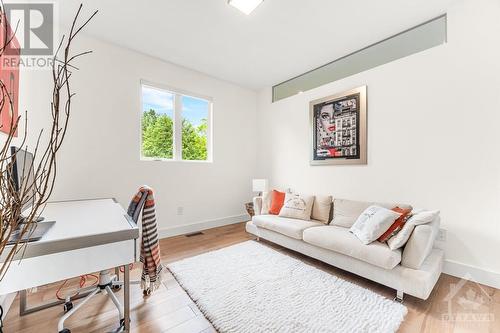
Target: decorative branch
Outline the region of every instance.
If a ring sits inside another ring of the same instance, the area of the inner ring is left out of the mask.
[[[5,258],[0,265],[0,281],[3,279],[15,255],[26,249],[27,243],[18,242],[13,245],[6,245],[14,231],[19,231],[21,236],[33,231],[36,226],[36,221],[42,212],[53,191],[57,172],[57,155],[66,136],[71,110],[72,98],[76,95],[71,91],[70,81],[72,70],[78,70],[72,63],[76,59],[93,51],[88,51],[72,55],[72,42],[82,30],[96,15],[97,11],[81,24],[77,23],[83,6],[80,5],[72,23],[68,37],[63,36],[53,57],[52,70],[53,83],[51,109],[52,124],[46,136],[42,129],[39,133],[35,145],[32,150],[34,158],[33,164],[28,166],[20,166],[26,176],[30,173],[34,174],[34,180],[31,184],[26,177],[21,177],[19,184],[20,191],[17,191],[13,179],[13,164],[20,149],[29,150],[26,142],[28,131],[28,112],[25,113],[24,126],[21,142],[17,151],[11,152],[10,148],[22,117],[12,118],[8,135],[0,149],[0,257]],[[0,61],[5,55],[5,51],[12,42],[16,29],[10,37],[9,32],[9,24],[6,19],[3,3],[0,3],[0,24],[3,28],[5,33],[0,48]],[[13,115],[14,104],[9,91],[5,84],[0,79],[0,112],[9,112]],[[23,204],[29,201],[34,202],[28,211],[22,212]]]

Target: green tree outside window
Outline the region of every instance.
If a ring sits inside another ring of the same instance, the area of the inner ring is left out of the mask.
[[[173,121],[170,116],[156,113],[153,109],[142,113],[142,152],[144,157],[173,159]],[[186,119],[182,119],[182,160],[207,160],[207,127],[208,129],[207,119],[203,119],[200,125],[195,126]]]

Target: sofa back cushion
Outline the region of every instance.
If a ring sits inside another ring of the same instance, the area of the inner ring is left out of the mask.
[[[314,200],[315,196],[298,194],[286,193],[284,203],[279,214],[280,217],[284,217],[297,219],[304,220],[310,220]]]
[[[330,221],[330,214],[332,206],[332,196],[319,195],[315,197],[312,209],[311,217],[313,220],[317,220],[322,222],[327,225]]]
[[[354,224],[359,216],[369,207],[373,205],[377,205],[389,209],[391,209],[395,207],[399,207],[405,209],[409,209],[413,208],[410,205],[398,203],[385,203],[367,202],[344,199],[339,199],[335,198],[333,206],[333,218],[331,224],[347,228],[351,228]]]
[[[264,214],[262,215],[269,214],[269,212],[271,204],[272,191],[267,191],[262,193],[261,210],[259,214],[259,215]]]
[[[363,211],[374,203],[369,202],[357,201],[345,199],[339,199],[335,198],[333,208],[333,218],[331,224],[337,226],[348,228],[352,227],[356,220],[363,212]]]

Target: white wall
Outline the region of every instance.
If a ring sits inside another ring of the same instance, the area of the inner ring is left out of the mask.
[[[75,72],[72,83],[75,94],[68,133],[59,158],[56,187],[52,200],[65,199],[103,197],[116,197],[125,208],[134,193],[140,185],[147,184],[156,189],[157,215],[163,236],[198,228],[185,228],[190,224],[213,220],[218,224],[239,221],[245,213],[243,204],[251,199],[251,182],[256,166],[256,148],[253,142],[256,130],[256,93],[229,83],[82,35],[75,44],[78,50],[94,50],[93,54],[87,56],[77,63],[80,70]],[[140,161],[140,79],[161,84],[214,98],[213,163]],[[49,71],[23,71],[20,76],[20,110],[28,110],[31,121],[29,127],[31,137],[40,128],[47,125],[52,83]],[[183,216],[177,215],[177,206],[185,207]],[[216,225],[209,223],[200,227]]]
[[[431,49],[275,103],[271,103],[271,88],[266,88],[259,94],[181,67],[83,36],[77,44],[80,49],[92,49],[95,53],[81,60],[73,81],[76,95],[68,137],[61,153],[54,199],[115,196],[125,207],[138,185],[148,184],[156,188],[159,222],[164,235],[190,230],[189,225],[207,220],[236,221],[244,212],[242,204],[251,197],[250,179],[254,177],[268,177],[275,186],[304,192],[325,193],[353,199],[408,202],[414,206],[441,209],[443,227],[448,230],[446,252],[448,263],[478,269],[474,272],[495,272],[500,279],[500,265],[496,252],[500,230],[500,219],[497,212],[500,201],[499,121],[500,117],[500,45],[498,41],[500,3],[495,0],[468,1],[458,0],[448,10],[448,44]],[[139,160],[139,79],[155,82],[214,97],[214,163],[146,162]],[[365,84],[368,88],[368,166],[309,166],[309,101]],[[29,109],[31,135],[46,123],[50,99],[50,72],[23,72],[21,73],[20,110]],[[184,206],[184,216],[176,216],[177,206]]]
[[[448,44],[431,49],[275,103],[271,103],[271,88],[264,89],[259,95],[258,109],[259,138],[259,176],[268,177],[275,186],[299,191],[317,193],[330,193],[334,196],[362,200],[395,201],[410,203],[414,206],[441,210],[442,226],[448,230],[446,256],[450,263],[457,262],[500,274],[500,264],[497,251],[500,234],[500,162],[499,151],[500,89],[500,46],[498,35],[500,28],[500,2],[493,0],[455,1],[448,11]],[[368,166],[309,166],[310,129],[309,124],[309,101],[365,84],[368,86]]]

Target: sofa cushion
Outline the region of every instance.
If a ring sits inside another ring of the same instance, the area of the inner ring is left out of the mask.
[[[318,221],[307,221],[295,219],[281,217],[272,215],[259,215],[252,218],[252,222],[259,227],[280,233],[289,237],[297,239],[302,240],[303,232],[305,229],[313,227],[323,226],[325,225]]]
[[[271,194],[271,202],[269,210],[269,214],[277,215],[281,212],[280,211],[283,206],[286,194],[285,192],[281,192],[276,190],[273,190]]]
[[[331,225],[341,226],[342,227],[349,228],[353,226],[357,219],[363,212],[364,210],[373,205],[377,205],[389,209],[396,207],[405,208],[413,208],[409,205],[397,203],[383,203],[367,202],[344,199],[339,199],[335,198],[334,201],[333,221],[332,219]]]
[[[262,214],[263,198],[262,196],[256,196],[258,197],[254,197],[252,201],[253,201],[253,207],[255,215],[259,215]]]
[[[376,240],[389,229],[392,224],[401,216],[401,214],[392,210],[382,207],[376,205],[372,205],[365,210],[358,218],[355,223],[350,229],[350,230],[362,243],[366,245]]]
[[[439,215],[439,210],[430,211],[420,210],[415,210],[412,215],[404,225],[402,229],[394,236],[390,238],[387,242],[388,246],[393,250],[403,247],[409,239],[413,231],[416,226],[426,224],[431,222],[435,220]]]
[[[271,196],[272,192],[268,191],[262,193],[262,203],[261,210],[259,214],[269,214],[269,211],[271,203]]]
[[[315,197],[312,209],[311,219],[317,220],[327,224],[330,222],[330,213],[332,206],[332,200],[333,200],[332,196],[320,195],[315,196]]]
[[[432,250],[437,236],[439,232],[440,220],[438,216],[430,223],[416,226],[413,231],[403,251],[401,264],[406,267],[414,269],[419,269]]]
[[[308,243],[316,246],[343,254],[385,269],[391,269],[401,262],[401,250],[392,251],[386,244],[376,241],[367,245],[362,244],[357,237],[346,228],[330,225],[311,228],[304,230],[303,235],[303,240]]]
[[[401,214],[401,215],[389,228],[383,235],[378,238],[378,242],[379,241],[383,243],[395,235],[400,231],[401,231],[404,226],[406,222],[411,216],[411,209],[403,209],[399,207],[396,207],[392,209],[392,210]]]
[[[363,211],[374,203],[343,199],[339,199],[335,198],[333,208],[334,206],[333,217],[331,224],[332,225],[348,228],[352,227],[356,220]]]
[[[311,219],[311,213],[315,196],[308,195],[287,193],[286,193],[283,205],[279,213],[279,217],[291,218],[310,221]]]

